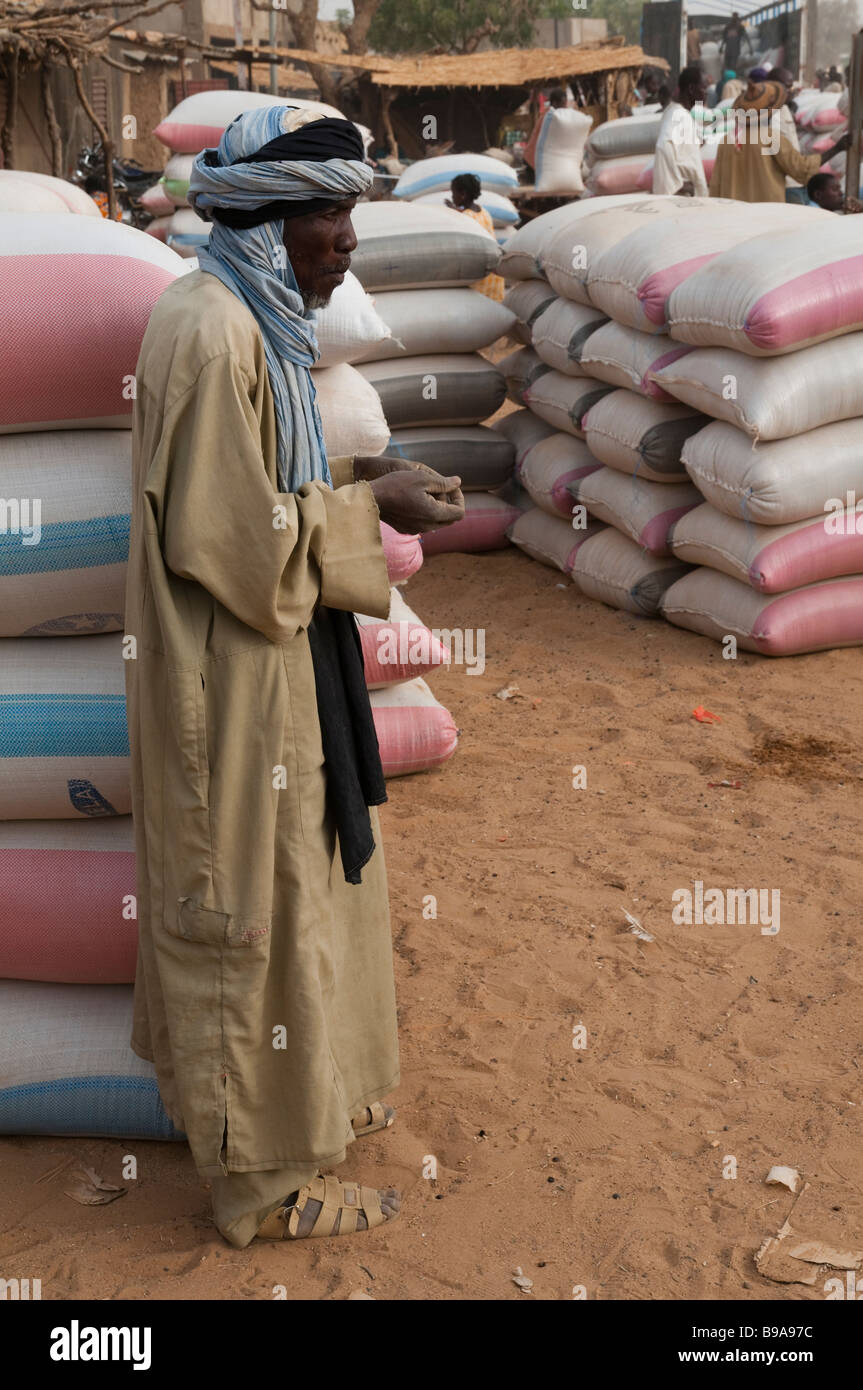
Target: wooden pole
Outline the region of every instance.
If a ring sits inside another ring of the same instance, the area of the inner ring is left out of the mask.
[[[243,32],[242,0],[233,0],[233,22],[235,41],[235,45],[238,49],[242,48],[244,43]],[[238,85],[241,90],[247,90],[249,85],[246,72],[242,60],[238,58],[236,66]]]
[[[846,198],[858,199],[860,195],[861,131],[863,120],[863,29],[853,35],[849,77],[849,99],[848,128],[851,134],[851,142],[846,157]]]
[[[381,88],[381,112],[384,129],[391,154],[394,158],[398,158],[398,144],[393,129],[390,117],[389,110],[392,99],[392,94],[389,89]]]
[[[817,17],[817,0],[806,0],[804,20],[805,24],[806,50],[805,73],[805,80],[808,86],[814,86],[816,79],[816,39]]]
[[[108,202],[108,215],[110,220],[116,220],[117,203],[113,172],[114,145],[105,126],[99,121],[85,92],[78,61],[71,61],[70,64],[79,100],[100,138],[105,163],[106,187]]]
[[[54,104],[51,83],[53,72],[53,65],[46,61],[42,64],[40,73],[41,81],[41,94],[51,146],[52,164],[52,174],[56,177],[62,177],[63,168],[62,147],[62,138]]]
[[[6,63],[6,108],[0,142],[2,150],[4,169],[11,170],[15,168],[15,130],[17,117],[18,95],[19,51],[18,44],[14,43]]]

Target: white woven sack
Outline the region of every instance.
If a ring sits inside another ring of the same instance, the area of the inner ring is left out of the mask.
[[[327,306],[316,312],[316,335],[321,355],[316,365],[318,369],[364,360],[368,353],[381,349],[385,352],[392,340],[391,330],[381,316],[375,303],[352,273],[348,270],[342,284],[336,288]]]
[[[863,416],[863,332],[828,340],[781,357],[757,358],[726,348],[698,348],[656,373],[656,381],[678,399],[714,417],[736,425],[756,439],[785,439],[831,422]]]
[[[4,499],[3,528],[0,532],[0,637],[122,631],[131,501],[131,432],[127,430],[83,430],[0,435],[0,498]]]
[[[512,329],[515,323],[514,313],[502,304],[468,288],[437,289],[426,288],[385,292],[375,295],[374,310],[388,332],[384,339],[368,346],[351,360],[360,363],[431,353],[470,353],[489,346]]]
[[[682,449],[682,460],[692,481],[715,508],[730,516],[765,525],[780,525],[824,514],[829,499],[845,499],[847,494],[863,499],[863,416],[825,425],[802,434],[753,446],[750,436],[729,423],[712,422],[688,439]]]

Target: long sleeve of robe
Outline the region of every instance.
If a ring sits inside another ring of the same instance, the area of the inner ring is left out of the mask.
[[[133,453],[133,507],[125,634],[134,639],[126,672],[138,878],[139,957],[132,1046],[156,1065],[161,1094],[172,1120],[187,1136],[199,1171],[206,1176],[317,1168],[340,1161],[353,1134],[349,1116],[392,1089],[398,1079],[394,987],[385,872],[374,810],[377,847],[359,886],[345,884],[326,787],[312,660],[306,631],[317,604],[387,616],[389,588],[374,497],[367,483],[352,483],[346,462],[333,461],[334,489],[312,482],[292,496],[277,491],[275,420],[261,337],[248,309],[214,277],[195,271],[175,283],[158,302],[143,341],[137,375]]]
[[[664,112],[657,138],[655,153],[652,189],[655,194],[676,194],[684,183],[688,182],[692,184],[695,196],[708,196],[708,187],[699,150],[699,138],[696,123],[690,112],[678,102],[671,102]]]

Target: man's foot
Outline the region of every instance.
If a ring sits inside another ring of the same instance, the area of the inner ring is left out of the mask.
[[[293,1194],[263,1222],[257,1233],[259,1239],[293,1239],[353,1233],[376,1227],[396,1218],[400,1209],[400,1193],[394,1189],[378,1190],[350,1182],[344,1182],[330,1175],[316,1178],[297,1193]]]
[[[351,1122],[356,1138],[361,1137],[393,1125],[396,1113],[393,1107],[385,1105],[378,1101],[367,1107],[356,1115],[352,1117]]]

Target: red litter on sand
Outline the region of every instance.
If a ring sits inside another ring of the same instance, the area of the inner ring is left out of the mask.
[[[705,709],[700,705],[692,711],[692,715],[698,722],[705,723],[717,723],[722,722],[721,717]]]

